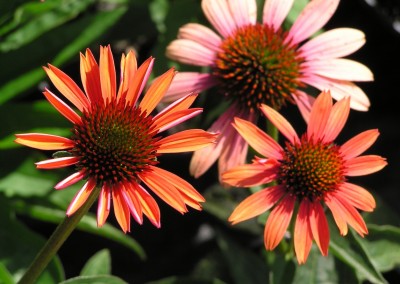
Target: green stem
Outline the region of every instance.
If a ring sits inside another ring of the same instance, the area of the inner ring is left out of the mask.
[[[279,136],[279,132],[276,126],[269,121],[267,121],[267,132],[274,140],[278,142]]]
[[[58,251],[59,249],[75,228],[78,224],[81,219],[89,210],[98,197],[101,187],[95,187],[95,188],[88,198],[86,202],[71,216],[64,219],[58,226],[34,260],[23,276],[18,283],[21,284],[27,284],[36,283],[37,278],[38,278]]]

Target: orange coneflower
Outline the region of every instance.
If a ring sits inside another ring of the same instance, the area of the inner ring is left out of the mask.
[[[172,68],[157,79],[149,88],[139,104],[138,99],[146,83],[153,66],[153,58],[149,58],[138,68],[133,51],[121,57],[121,66],[120,85],[117,91],[116,75],[111,47],[100,47],[100,60],[98,65],[91,51],[87,49],[85,55],[81,54],[81,78],[85,92],[82,91],[72,79],[60,70],[50,64],[44,68],[51,81],[64,97],[80,111],[80,115],[46,88],[44,94],[48,101],[66,118],[73,124],[71,138],[39,133],[17,134],[16,143],[42,150],[64,150],[51,159],[36,163],[38,169],[53,169],[75,165],[76,172],[57,184],[55,189],[63,189],[83,179],[87,181],[71,202],[67,210],[67,216],[72,215],[86,200],[96,186],[102,187],[98,201],[97,220],[98,226],[103,226],[109,214],[112,200],[114,212],[117,220],[124,232],[130,231],[130,214],[139,223],[143,223],[143,213],[155,226],[160,227],[160,211],[155,199],[148,193],[143,184],[171,206],[182,213],[187,212],[186,205],[199,210],[204,199],[189,183],[172,173],[157,167],[158,162],[157,157],[164,153],[175,153],[195,150],[213,143],[215,135],[199,129],[193,129],[179,132],[164,138],[158,134],[200,113],[202,109],[190,107],[197,95],[189,94],[178,100],[154,116],[151,114],[169,87],[176,73]]]
[[[347,181],[347,177],[366,175],[381,170],[387,163],[384,158],[376,155],[359,156],[374,143],[380,133],[375,129],[363,132],[341,145],[333,142],[342,129],[348,117],[350,98],[344,98],[332,106],[332,98],[328,92],[321,92],[311,110],[307,131],[303,136],[299,137],[288,121],[275,110],[265,105],[261,105],[261,110],[287,139],[285,146],[281,147],[277,142],[250,122],[236,118],[233,126],[253,148],[265,158],[255,157],[252,164],[239,166],[228,171],[222,175],[223,182],[235,186],[248,187],[270,183],[274,181],[274,185],[269,186],[253,194],[240,203],[228,219],[234,224],[252,218],[274,207],[266,223],[264,238],[266,249],[272,250],[279,244],[291,220],[296,201],[299,205],[294,231],[294,246],[299,264],[305,263],[314,239],[322,254],[327,256],[329,241],[329,230],[323,207],[323,202],[330,209],[342,236],[346,235],[350,224],[361,237],[368,233],[365,222],[357,210],[372,211],[375,207],[375,201],[371,194],[363,188]]]

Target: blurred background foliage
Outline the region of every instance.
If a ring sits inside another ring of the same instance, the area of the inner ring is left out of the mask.
[[[155,284],[202,283],[394,283],[400,280],[400,210],[398,205],[400,177],[398,171],[400,163],[400,138],[398,124],[400,117],[397,104],[400,56],[399,15],[400,4],[395,1],[347,0],[341,2],[337,12],[325,28],[348,26],[364,30],[368,43],[351,57],[370,67],[375,75],[375,82],[362,84],[372,103],[369,113],[352,112],[342,137],[343,141],[366,129],[380,128],[381,136],[371,152],[388,158],[389,166],[377,174],[361,178],[356,182],[372,192],[378,201],[377,211],[364,215],[371,233],[364,240],[352,232],[345,238],[340,237],[337,228],[331,223],[331,243],[329,257],[322,257],[314,246],[306,264],[299,267],[294,259],[289,235],[274,252],[265,252],[263,242],[263,226],[267,215],[235,226],[229,225],[226,220],[233,209],[249,192],[243,189],[226,189],[219,186],[215,168],[196,181],[188,173],[190,154],[163,157],[161,162],[164,168],[173,171],[191,182],[207,199],[202,212],[193,211],[183,216],[159,202],[162,214],[162,227],[158,230],[146,221],[142,226],[134,225],[131,233],[123,235],[112,216],[103,228],[97,229],[94,212],[87,215],[61,249],[58,256],[45,271],[38,283],[149,283]],[[15,283],[21,276],[47,238],[65,215],[65,209],[82,183],[59,192],[53,189],[54,184],[68,174],[68,168],[50,172],[35,170],[34,163],[52,154],[19,147],[13,143],[15,133],[34,132],[68,135],[71,125],[44,100],[41,91],[50,83],[41,67],[49,63],[58,66],[79,83],[79,53],[89,48],[98,55],[99,45],[111,44],[117,65],[122,53],[134,48],[140,64],[151,55],[156,58],[153,76],[158,76],[174,65],[180,71],[180,66],[165,58],[165,49],[168,43],[175,38],[179,27],[188,22],[199,22],[208,25],[200,8],[200,0],[14,0],[0,2],[0,274],[0,283]],[[207,107],[203,115],[189,122],[187,126],[207,128],[214,117],[220,114],[220,109],[214,107],[213,96],[200,96],[196,104]],[[286,22],[289,26],[308,0],[297,0]],[[284,114],[301,127],[305,127],[296,109],[288,107]],[[265,2],[258,0],[259,8]],[[197,69],[185,67],[181,70]]]

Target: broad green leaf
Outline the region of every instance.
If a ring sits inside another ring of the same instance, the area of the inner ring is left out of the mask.
[[[0,283],[5,284],[14,284],[16,283],[11,274],[3,264],[3,263],[0,262]]]
[[[129,282],[126,282],[120,278],[115,276],[107,275],[102,275],[100,276],[80,276],[68,279],[68,280],[60,282],[59,284],[86,284],[90,283],[113,284],[126,284]]]
[[[137,241],[125,234],[118,228],[106,223],[103,227],[99,228],[97,226],[96,216],[90,213],[89,213],[83,217],[77,227],[77,229],[114,241],[123,245],[135,252],[141,259],[146,259],[146,253]],[[55,209],[37,205],[31,205],[22,201],[21,201],[14,204],[14,209],[20,214],[42,221],[58,224],[66,217],[64,210]]]
[[[33,232],[27,228],[17,220],[8,205],[8,200],[6,199],[0,193],[0,262],[12,275],[15,282],[19,280],[36,255],[45,243],[43,237]],[[46,268],[36,283],[40,284],[57,283],[63,280],[64,274],[61,263],[58,257],[55,257]]]
[[[99,251],[90,258],[85,264],[80,273],[80,276],[85,276],[106,275],[111,274],[111,257],[110,253],[108,249],[104,249],[100,251]]]
[[[293,283],[293,279],[297,270],[297,267],[292,257],[292,251],[285,254],[277,249],[273,251],[264,251],[266,258],[266,264],[268,267],[269,272],[268,274],[269,284]],[[285,247],[282,242],[279,247]]]

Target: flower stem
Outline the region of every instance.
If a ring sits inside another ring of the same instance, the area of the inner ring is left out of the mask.
[[[81,219],[89,210],[98,197],[101,187],[95,187],[93,191],[90,195],[85,203],[72,215],[70,217],[66,216],[64,220],[60,223],[48,240],[44,246],[33,261],[23,276],[19,281],[18,284],[27,284],[36,283],[37,278],[40,276],[43,271],[47,266],[62,245],[76,227]]]
[[[269,135],[271,137],[276,141],[278,142],[279,136],[279,132],[276,126],[269,121],[267,121],[267,132]]]

